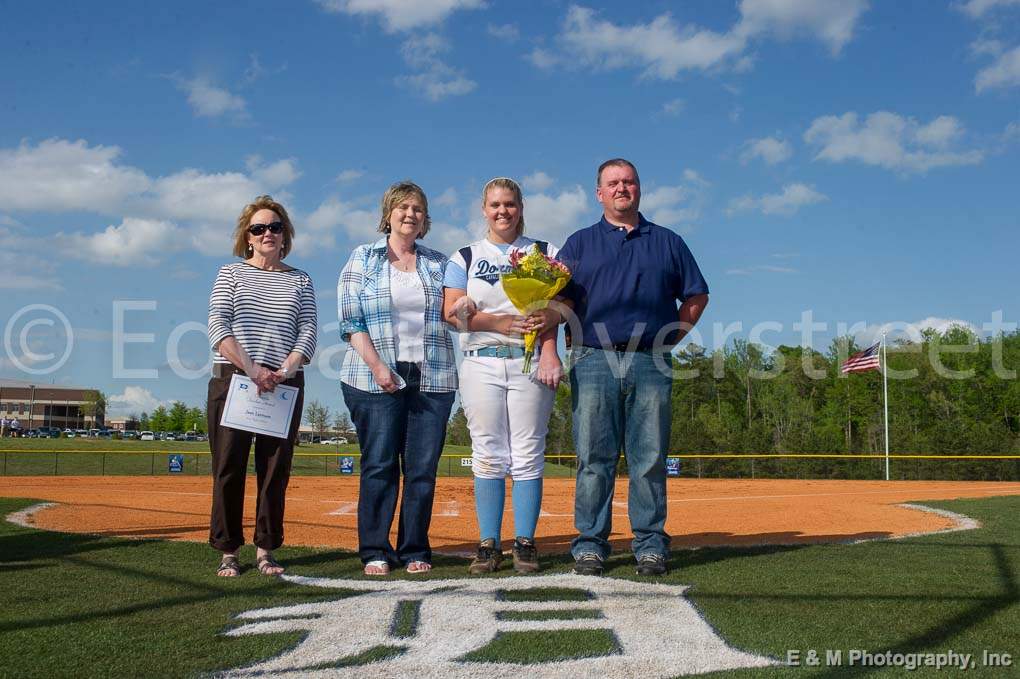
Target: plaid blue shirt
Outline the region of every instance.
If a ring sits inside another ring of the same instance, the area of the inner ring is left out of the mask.
[[[338,284],[338,301],[341,339],[348,343],[353,333],[367,332],[381,359],[395,372],[395,337],[391,314],[390,268],[387,257],[387,237],[383,236],[373,244],[357,246],[341,272]],[[417,271],[422,280],[425,293],[425,316],[424,359],[422,367],[421,390],[427,392],[448,392],[457,390],[457,373],[452,341],[448,327],[442,318],[444,273],[448,258],[440,252],[416,244]],[[341,367],[341,381],[354,388],[374,393],[383,393],[368,366],[357,352],[351,349],[345,353]],[[395,375],[401,388],[407,385],[399,375]]]

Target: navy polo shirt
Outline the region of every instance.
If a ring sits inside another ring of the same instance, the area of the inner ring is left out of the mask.
[[[652,348],[659,330],[678,321],[678,304],[691,296],[709,293],[708,287],[693,256],[682,238],[673,231],[650,222],[639,214],[639,225],[629,232],[608,222],[604,217],[600,222],[571,234],[556,257],[571,269],[572,279],[561,295],[573,301],[583,337],[572,337],[573,346],[584,345],[598,348],[606,344],[627,344],[634,335],[640,336],[639,349]],[[674,328],[658,340],[668,345],[675,344],[677,332]]]

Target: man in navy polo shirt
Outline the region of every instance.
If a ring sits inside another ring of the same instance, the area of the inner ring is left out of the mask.
[[[578,457],[575,497],[575,526],[580,535],[571,542],[576,574],[601,575],[609,550],[616,465],[622,448],[626,456],[629,475],[628,512],[634,536],[632,544],[640,575],[665,575],[670,539],[664,528],[667,510],[665,461],[670,439],[672,372],[672,349],[697,322],[708,302],[708,286],[683,239],[671,230],[649,222],[639,213],[640,183],[635,165],[619,157],[602,163],[597,173],[596,194],[605,211],[600,222],[571,234],[557,256],[572,269],[572,280],[562,295],[576,315],[571,340],[571,384],[575,449]]]

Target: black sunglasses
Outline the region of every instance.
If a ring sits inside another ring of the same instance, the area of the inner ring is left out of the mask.
[[[248,232],[253,235],[258,236],[262,235],[268,229],[271,234],[278,234],[282,233],[284,227],[282,222],[278,221],[268,224],[251,224],[248,228]]]

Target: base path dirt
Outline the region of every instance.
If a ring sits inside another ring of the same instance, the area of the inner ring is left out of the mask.
[[[898,505],[902,503],[1020,494],[1020,483],[990,482],[959,482],[784,480],[669,479],[668,491],[669,513],[667,528],[676,547],[821,543],[888,538],[954,528],[957,523],[951,518]],[[0,477],[0,496],[38,499],[58,503],[33,515],[32,524],[43,529],[127,537],[207,541],[212,482],[206,477],[89,477]],[[287,493],[286,544],[357,549],[357,477],[294,477]],[[433,548],[440,553],[462,555],[473,553],[478,539],[471,478],[439,478],[431,533]],[[566,552],[575,533],[573,526],[574,483],[572,479],[546,479],[537,539],[543,552]],[[626,479],[617,483],[614,505],[614,530],[611,537],[615,551],[630,549]],[[250,542],[254,519],[253,478],[249,480],[245,511],[245,534]],[[507,504],[503,527],[504,542],[514,536],[508,481]]]

